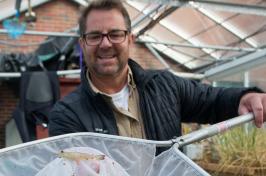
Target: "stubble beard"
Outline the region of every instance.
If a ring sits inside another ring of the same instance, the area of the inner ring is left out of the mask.
[[[109,65],[103,65],[96,62],[91,68],[91,71],[95,72],[93,73],[97,75],[98,75],[102,77],[114,77],[120,74],[121,74],[125,67],[126,67],[127,63],[125,63],[121,61],[120,62],[118,58],[116,58],[116,63]]]

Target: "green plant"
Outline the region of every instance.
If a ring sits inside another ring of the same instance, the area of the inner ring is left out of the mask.
[[[234,175],[247,175],[247,168],[257,168],[257,172],[256,175],[266,175],[263,172],[263,168],[265,171],[266,165],[266,129],[258,129],[250,125],[246,125],[230,130],[230,131],[212,138],[212,143],[211,150],[217,152],[215,156],[219,158],[213,159],[218,161],[219,167],[216,174],[220,172],[226,172],[229,170],[234,170]]]

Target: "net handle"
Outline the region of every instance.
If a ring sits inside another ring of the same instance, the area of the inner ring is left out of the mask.
[[[177,138],[172,140],[174,144],[177,144],[179,148],[192,143],[197,142],[203,139],[214,136],[215,135],[226,131],[232,128],[251,121],[254,120],[254,115],[251,113],[247,113],[249,114],[239,116],[216,124],[210,126],[193,132]]]

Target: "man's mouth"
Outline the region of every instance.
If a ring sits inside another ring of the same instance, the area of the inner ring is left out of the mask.
[[[97,56],[101,59],[111,59],[117,56],[115,55],[99,55]]]

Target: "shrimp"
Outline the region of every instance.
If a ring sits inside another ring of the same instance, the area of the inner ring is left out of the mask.
[[[76,161],[87,160],[103,160],[105,159],[105,155],[95,155],[86,153],[74,152],[67,152],[62,150],[59,154],[58,152],[58,157]]]
[[[75,161],[77,164],[78,170],[76,171],[81,172],[83,168],[82,165],[82,161],[88,161],[90,162],[85,164],[88,164],[95,172],[95,173],[99,174],[100,170],[99,160],[100,161],[105,159],[105,155],[96,155],[85,153],[77,152],[73,152],[61,150],[58,154],[57,154],[59,158],[62,158]],[[75,172],[73,168],[72,167],[73,171],[73,176],[75,176],[76,170]],[[82,174],[77,174],[80,175]]]

